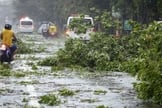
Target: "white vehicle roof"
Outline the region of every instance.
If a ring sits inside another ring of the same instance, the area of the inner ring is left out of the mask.
[[[71,19],[76,18],[80,18],[80,16],[69,16],[67,22],[67,26],[69,26],[70,22]],[[85,14],[84,19],[90,19],[91,21],[92,26],[94,24],[93,19],[93,18],[87,15],[86,16]]]
[[[157,23],[162,23],[162,21],[157,21]]]
[[[28,17],[24,17],[26,18],[21,18],[20,21],[34,21]]]

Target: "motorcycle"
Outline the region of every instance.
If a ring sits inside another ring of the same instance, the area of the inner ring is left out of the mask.
[[[12,53],[9,47],[8,48],[5,44],[1,44],[0,47],[0,61],[1,63],[6,62],[8,62],[10,65],[10,63],[12,60]]]

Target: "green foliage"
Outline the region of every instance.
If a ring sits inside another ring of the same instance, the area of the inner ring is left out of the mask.
[[[11,71],[9,65],[4,64],[0,64],[0,76],[11,76]]]
[[[45,66],[57,66],[58,64],[58,60],[54,57],[47,57],[49,58],[45,58],[44,60],[38,62],[38,65]]]
[[[53,20],[57,19],[59,23],[66,20],[67,16],[72,13],[89,13],[89,7],[93,6],[94,8],[91,8],[92,12],[96,11],[96,13],[90,13],[96,16],[97,13],[96,20],[103,26],[104,33],[95,34],[93,39],[89,43],[85,44],[84,42],[77,40],[68,40],[65,45],[65,49],[60,49],[57,54],[57,59],[56,57],[48,58],[39,63],[42,65],[65,66],[78,65],[99,70],[125,71],[137,76],[140,82],[135,84],[134,86],[138,93],[139,98],[147,100],[152,99],[155,103],[162,104],[162,82],[161,78],[162,64],[162,25],[155,22],[148,26],[144,25],[142,26],[133,22],[129,22],[132,24],[133,30],[129,37],[123,37],[118,40],[113,38],[109,35],[104,35],[110,33],[109,31],[113,28],[120,29],[121,23],[111,17],[111,13],[107,12],[103,12],[104,14],[98,10],[94,10],[96,8],[101,10],[105,9],[112,12],[112,7],[115,7],[114,11],[120,12],[123,20],[132,18],[137,21],[144,23],[147,23],[157,19],[161,16],[162,4],[162,0],[120,0],[102,0],[102,2],[98,0],[88,0],[83,2],[83,0],[64,0],[63,2],[60,0],[56,0],[55,2],[51,2],[51,0],[39,0],[39,2],[31,0],[26,1],[18,0],[16,5],[18,9],[17,10],[21,11],[18,16],[22,15],[22,13],[26,13],[31,16],[35,17],[35,13],[39,13],[35,19],[41,18]],[[23,43],[19,48],[18,52],[25,53],[30,52],[28,48],[23,46]],[[78,33],[85,31],[85,26],[79,25]],[[74,21],[74,25],[75,25],[82,20]],[[52,6],[54,8],[48,8]]]
[[[116,39],[110,35],[106,33],[97,33],[93,35],[90,41],[86,43],[80,40],[74,39],[70,39],[65,42],[65,48],[61,49],[57,52],[57,56],[50,59],[44,61],[49,65],[51,64],[57,66],[69,67],[74,66],[80,66],[88,68],[95,70],[114,71],[123,71],[128,72],[133,75],[137,77],[140,82],[133,84],[138,93],[138,97],[145,100],[151,100],[156,103],[162,104],[162,98],[161,100],[162,95],[161,91],[162,83],[161,77],[162,65],[162,38],[162,23],[154,22],[147,26],[145,25],[141,25],[135,22],[130,21],[131,26],[132,24],[133,30],[129,36],[124,36],[119,39]]]
[[[95,108],[110,108],[103,105],[100,105]]]
[[[73,96],[75,94],[74,91],[66,89],[67,88],[63,88],[65,89],[59,90],[59,94],[62,96]]]
[[[84,16],[86,15],[80,15],[79,18],[73,18],[72,22],[70,23],[69,28],[75,31],[75,33],[79,34],[83,33],[87,33],[86,32],[88,28],[92,28],[91,25],[92,27],[91,22],[85,20],[87,19],[84,19]]]
[[[96,90],[95,89],[94,94],[98,95],[102,94],[106,94],[108,92],[104,90]]]
[[[58,97],[53,94],[46,94],[48,95],[41,96],[39,102],[39,103],[46,104],[51,106],[55,106],[60,104],[61,102],[59,98],[58,100]]]
[[[16,43],[18,48],[16,52],[16,53],[20,54],[24,54],[31,53],[34,51],[29,47],[31,46],[26,44],[20,39],[18,39],[17,43]]]
[[[19,72],[14,72],[14,76],[18,78],[23,77],[25,77],[25,73]]]
[[[37,70],[38,68],[34,63],[32,66],[32,70]]]
[[[60,49],[57,54],[57,58],[54,59],[58,62],[54,65],[61,64],[61,66],[69,67],[72,65],[76,65],[84,67],[86,67],[98,70],[117,71],[123,71],[128,72],[134,76],[137,75],[138,80],[140,81],[139,83],[135,83],[134,86],[138,93],[138,97],[145,100],[151,99],[156,103],[161,104],[162,102],[161,96],[162,77],[161,79],[162,63],[162,46],[161,48],[162,40],[162,25],[155,22],[150,25],[151,26],[145,27],[140,27],[140,25],[133,22],[132,23],[134,28],[130,36],[119,38],[121,39],[116,39],[103,33],[98,33],[91,37],[93,38],[87,43],[82,42],[84,41],[70,39],[70,40],[66,41],[64,49]]]
[[[158,19],[161,13],[160,8],[161,10],[161,6],[160,5],[162,4],[161,0],[152,0],[150,1],[146,0],[140,1],[142,0],[130,0],[132,1],[126,0],[113,0],[113,6],[117,9],[115,10],[119,9],[120,13],[122,14],[123,18],[134,18],[132,19],[143,23],[147,23]],[[144,13],[149,13],[147,14]]]
[[[135,83],[134,86],[136,90],[138,93],[138,97],[145,100],[149,100],[149,99],[153,100],[153,102],[160,104],[162,104],[162,98],[161,90],[162,82],[161,69],[162,71],[161,64],[162,57],[161,54],[161,45],[160,45],[162,41],[162,34],[161,27],[162,29],[162,24],[159,24],[155,22],[148,27],[141,31],[142,30],[136,32],[139,34],[137,41],[138,45],[138,55],[135,60],[134,62],[128,62],[126,67],[131,68],[129,71],[130,72],[136,73],[138,80],[140,80],[140,82],[139,83]],[[132,35],[134,36],[136,33]]]
[[[28,102],[30,101],[26,98],[23,98],[22,102]]]
[[[24,12],[32,18],[37,20],[38,21],[47,20],[51,21],[55,21],[59,24],[63,24],[67,23],[65,22],[67,18],[70,14],[77,13],[82,13],[89,14],[95,16],[96,16],[96,12],[95,14],[94,11],[89,11],[91,10],[89,9],[94,10],[94,8],[101,10],[111,11],[112,11],[112,7],[115,7],[114,11],[118,11],[121,15],[121,18],[124,19],[124,20],[134,18],[132,19],[143,23],[147,23],[151,21],[156,20],[160,17],[162,17],[161,15],[162,5],[162,1],[160,0],[130,0],[101,0],[103,1],[95,0],[86,0],[88,1],[82,0],[60,0],[56,0],[53,2],[50,0],[45,0],[47,1],[41,0],[29,0],[27,1],[17,0],[13,2],[16,8],[16,16],[20,16],[24,15]],[[100,16],[100,13],[97,14]],[[34,14],[37,13],[37,15]]]
[[[18,82],[22,85],[26,85],[37,84],[40,82],[36,80],[33,81],[24,81]]]
[[[52,66],[51,70],[53,71],[64,70],[64,67],[62,66]]]
[[[10,65],[6,64],[0,64],[0,76],[15,76],[17,78],[24,77],[26,75],[24,73],[16,72],[12,72],[11,69]]]

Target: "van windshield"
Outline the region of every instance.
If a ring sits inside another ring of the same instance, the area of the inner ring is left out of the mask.
[[[91,19],[81,19],[77,18],[79,19],[75,18],[71,18],[73,19],[70,19],[69,24],[71,23],[78,22],[78,21],[83,24],[87,26],[92,26],[93,25]]]
[[[21,21],[21,25],[32,25],[33,24],[32,21]]]

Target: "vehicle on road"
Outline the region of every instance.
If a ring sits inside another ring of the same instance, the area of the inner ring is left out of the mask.
[[[32,19],[28,17],[24,17],[20,19],[19,22],[18,28],[20,33],[33,33],[34,31],[34,23],[33,19]]]
[[[57,35],[57,28],[55,24],[50,24],[48,28],[48,32],[47,30],[49,36],[54,37],[58,36]]]
[[[70,38],[78,38],[84,40],[90,40],[90,34],[94,32],[94,22],[93,18],[88,15],[84,15],[83,17],[79,15],[72,15],[68,17],[66,26],[65,31],[65,35]]]
[[[162,24],[162,21],[157,21],[158,24]]]
[[[38,33],[43,35],[45,37],[57,37],[57,35],[58,33],[56,24],[52,23],[53,22],[49,22],[47,23],[42,23],[39,28],[38,31]]]
[[[47,32],[47,29],[49,25],[49,22],[47,21],[42,21],[41,23],[40,21],[37,31],[38,34],[42,34],[42,30],[44,32]]]

